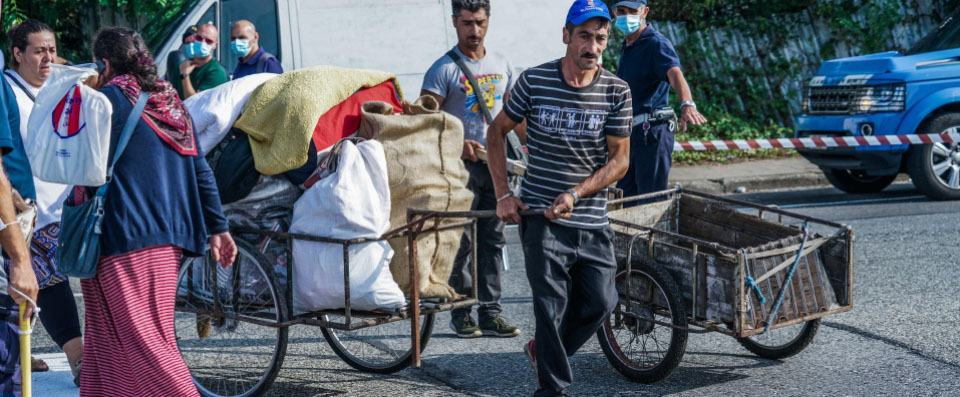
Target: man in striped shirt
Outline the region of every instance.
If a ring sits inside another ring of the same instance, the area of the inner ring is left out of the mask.
[[[573,380],[567,359],[587,341],[610,315],[617,301],[614,279],[617,268],[613,248],[614,234],[608,223],[606,208],[607,187],[623,177],[628,167],[632,112],[630,88],[624,81],[599,67],[601,55],[606,45],[610,27],[609,11],[601,0],[576,0],[569,12],[563,38],[567,48],[565,57],[530,69],[521,75],[503,111],[487,130],[488,164],[498,199],[497,214],[503,221],[520,223],[527,274],[533,294],[536,328],[535,339],[527,343],[525,350],[537,373],[539,389],[535,395],[562,395]],[[527,144],[530,161],[521,186],[521,197],[513,197],[508,187],[504,154],[504,135],[525,119],[527,123]],[[519,210],[542,210],[542,215],[520,217]]]

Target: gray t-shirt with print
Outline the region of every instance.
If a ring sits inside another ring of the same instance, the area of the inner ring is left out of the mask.
[[[486,146],[485,138],[487,126],[473,89],[466,76],[449,56],[444,55],[431,66],[425,75],[422,88],[445,98],[442,110],[458,117],[464,125],[464,139],[477,141]],[[512,64],[503,56],[497,53],[488,51],[484,58],[477,60],[468,59],[455,45],[454,50],[463,59],[481,87],[480,91],[494,118],[499,114],[503,106],[504,95],[510,92],[515,81]]]

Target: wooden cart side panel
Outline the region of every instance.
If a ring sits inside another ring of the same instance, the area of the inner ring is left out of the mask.
[[[679,287],[686,310],[693,318],[726,324],[732,327],[735,317],[735,304],[738,300],[737,280],[739,277],[736,263],[705,248],[699,249],[695,262],[693,258],[693,249],[682,247],[679,243],[664,236],[658,236],[655,241],[653,256],[650,255],[648,238],[640,238],[633,244],[633,262],[653,261],[663,265]],[[618,234],[615,244],[618,259],[622,269],[629,248],[630,238],[624,234]],[[693,309],[694,291],[697,295],[697,308]]]
[[[836,294],[837,300],[840,305],[851,305],[853,288],[852,281],[853,262],[852,253],[852,238],[849,236],[841,236],[843,237],[832,239],[821,247],[822,260],[829,284],[831,285]]]
[[[775,317],[775,323],[785,322],[819,313],[839,309],[834,291],[825,274],[823,263],[823,247],[800,258],[796,269],[787,287],[787,291]],[[760,290],[766,299],[762,305],[759,297],[752,289],[745,298],[747,309],[745,315],[746,328],[760,328],[764,327],[775,304],[778,295],[786,282],[790,267],[779,271],[773,276],[759,283]],[[749,267],[752,277],[756,278],[788,260],[793,254],[786,253],[765,258],[747,260],[745,265]],[[750,252],[764,252],[799,244],[802,237],[792,237],[746,250]]]
[[[614,210],[608,213],[609,218],[637,225],[645,226],[675,233],[677,232],[676,215],[676,210],[679,201],[675,198],[669,200]],[[614,230],[626,234],[630,234],[635,233],[635,229],[617,225],[613,225]]]
[[[743,248],[759,246],[770,242],[800,234],[799,230],[776,223],[760,219],[753,215],[745,214],[720,204],[690,196],[682,196],[680,200],[680,209],[679,224],[680,234],[687,235],[711,241],[735,248]]]

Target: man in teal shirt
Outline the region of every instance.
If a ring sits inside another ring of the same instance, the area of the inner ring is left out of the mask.
[[[218,43],[219,34],[216,27],[212,24],[206,24],[199,27],[194,42],[189,44],[193,49],[193,59],[180,63],[180,77],[182,86],[181,97],[185,99],[205,90],[224,84],[228,81],[226,71],[213,56]]]
[[[24,150],[20,133],[19,109],[16,103],[14,94],[6,79],[0,79],[0,152],[0,162],[3,166],[0,172],[0,224],[9,225],[0,229],[0,242],[4,255],[10,259],[9,275],[0,267],[0,327],[0,356],[5,358],[0,364],[0,395],[18,395],[20,391],[19,342],[18,325],[11,320],[19,314],[18,304],[26,301],[24,294],[35,303],[39,288],[31,263],[26,240],[16,222],[16,211],[13,205],[12,189],[16,189],[25,198],[36,198],[30,166]],[[28,304],[25,317],[29,317],[33,311],[32,305]],[[0,53],[0,70],[4,65],[3,57]]]

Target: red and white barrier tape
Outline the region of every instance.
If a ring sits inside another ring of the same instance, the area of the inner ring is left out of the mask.
[[[782,148],[791,149],[814,148],[855,147],[895,145],[917,145],[939,143],[949,143],[960,142],[960,129],[954,129],[953,131],[940,134],[873,136],[814,137],[804,138],[761,139],[755,140],[726,140],[675,142],[674,151],[709,151],[766,149]]]

